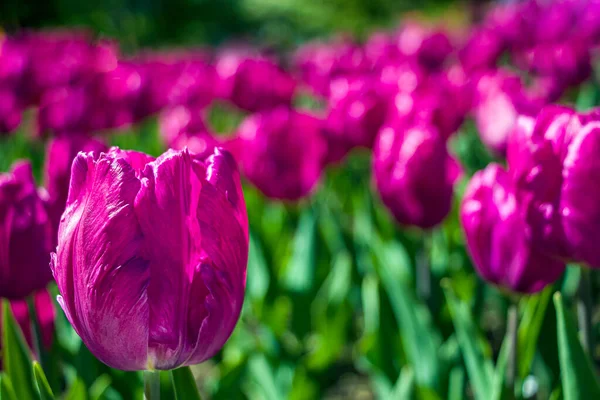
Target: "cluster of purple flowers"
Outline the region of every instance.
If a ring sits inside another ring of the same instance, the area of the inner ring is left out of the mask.
[[[600,203],[596,194],[597,182],[600,176],[600,115],[597,109],[587,113],[578,113],[567,107],[550,105],[542,109],[536,118],[520,116],[514,129],[509,136],[507,156],[508,170],[494,162],[472,177],[461,206],[461,218],[468,245],[476,266],[483,277],[497,284],[522,292],[537,292],[558,278],[569,261],[582,263],[591,267],[600,267],[600,259],[595,248],[600,235]]]
[[[60,302],[73,326],[93,353],[107,364],[123,369],[168,368],[199,362],[215,354],[229,336],[240,313],[244,290],[248,244],[247,218],[236,161],[245,177],[270,198],[297,202],[314,191],[325,166],[338,164],[356,147],[372,151],[373,180],[382,201],[400,224],[429,229],[441,223],[451,209],[455,184],[463,170],[448,149],[448,141],[468,118],[474,118],[483,142],[500,156],[508,156],[508,170],[495,163],[473,176],[462,203],[461,216],[468,247],[479,272],[487,280],[523,292],[535,292],[560,276],[568,259],[600,266],[593,246],[600,237],[600,205],[592,184],[600,179],[600,113],[579,114],[550,104],[590,76],[593,52],[600,40],[600,3],[559,0],[548,4],[532,0],[522,3],[496,6],[465,36],[417,22],[405,22],[398,31],[373,33],[363,45],[343,36],[327,43],[310,43],[294,52],[287,71],[276,58],[245,47],[216,52],[192,51],[123,56],[115,43],[75,32],[27,33],[0,39],[0,133],[10,133],[18,127],[25,109],[35,109],[35,136],[52,136],[47,146],[45,189],[37,189],[28,163],[16,163],[11,172],[0,176],[0,296],[16,300],[43,289],[54,275],[62,295]],[[108,148],[99,133],[124,127],[158,114],[160,133],[169,151],[156,159],[142,153]],[[226,102],[249,114],[229,138],[216,136],[207,122],[208,109],[216,101]],[[298,95],[308,92],[326,105],[315,111],[294,106]],[[108,290],[121,294],[119,303],[98,295]]]

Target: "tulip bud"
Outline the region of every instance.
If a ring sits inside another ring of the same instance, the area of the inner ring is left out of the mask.
[[[447,153],[445,140],[432,125],[421,124],[404,126],[400,124],[384,126],[378,135],[374,146],[373,169],[375,182],[383,203],[388,207],[398,222],[405,225],[412,225],[424,228],[430,228],[440,223],[450,211],[453,192],[453,185],[460,173],[459,164]]]
[[[252,115],[246,118],[239,127],[236,138],[230,144],[245,176],[267,196],[274,199],[297,200],[310,194],[319,180],[323,167],[327,146],[321,135],[321,127],[322,121],[310,115],[291,110],[286,107],[280,107],[270,111]]]
[[[170,150],[156,159],[141,153],[113,148],[107,153],[79,153],[74,161],[67,206],[60,225],[57,252],[52,255],[51,267],[60,291],[59,302],[73,327],[93,354],[109,366],[124,370],[169,369],[201,362],[213,356],[229,337],[239,317],[244,296],[248,247],[248,232],[246,210],[236,165],[231,155],[220,149],[203,159],[187,152]]]
[[[565,268],[565,264],[559,260],[548,257],[532,246],[528,237],[530,230],[517,198],[514,185],[507,172],[494,162],[484,170],[476,173],[468,185],[460,208],[460,217],[468,249],[476,269],[483,279],[497,285],[517,292],[530,293],[538,292],[559,278]]]
[[[34,291],[44,288],[52,278],[49,266],[51,246],[51,225],[44,203],[37,192],[30,164],[26,162],[16,162],[9,173],[0,174],[0,296],[12,299],[25,297]]]
[[[74,135],[58,137],[53,139],[48,143],[46,151],[45,172],[45,185],[48,192],[47,210],[52,224],[52,247],[56,246],[59,222],[65,207],[68,195],[70,176],[71,178],[71,166],[74,159],[79,151],[88,152],[94,151],[99,152],[108,150],[106,145],[100,141],[83,135]]]
[[[54,325],[55,313],[52,299],[50,293],[45,288],[33,294],[33,299],[37,318],[41,333],[41,342],[47,350],[51,348],[54,334]],[[32,321],[30,316],[28,304],[26,299],[16,299],[10,301],[11,310],[23,334],[26,341],[31,349],[34,349],[32,330]],[[0,338],[2,334],[2,311],[0,308]],[[0,357],[0,371],[2,368],[2,361]],[[0,341],[0,353],[2,349],[2,341]]]

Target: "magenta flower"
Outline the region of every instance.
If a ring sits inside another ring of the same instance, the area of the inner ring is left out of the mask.
[[[423,123],[416,125],[386,124],[379,133],[374,147],[373,162],[373,171],[375,183],[382,200],[400,224],[417,226],[423,228],[430,228],[440,223],[447,215],[451,207],[453,192],[453,185],[460,173],[460,166],[447,152],[445,140],[432,125]]]
[[[84,87],[62,87],[49,90],[44,93],[40,102],[37,119],[38,129],[40,133],[65,134],[75,131],[86,131],[88,122],[87,118],[91,103],[91,98],[90,93],[86,91]]]
[[[22,298],[37,290],[44,288],[52,278],[49,264],[52,245],[51,224],[42,199],[38,193],[32,173],[31,166],[28,162],[21,161],[14,164],[10,172],[0,175],[0,296],[12,299]]]
[[[183,106],[178,106],[164,110],[160,115],[159,119],[160,133],[166,146],[177,150],[181,150],[187,147],[192,152],[198,155],[211,154],[213,150],[219,143],[215,137],[210,133],[208,128],[204,122],[202,110],[196,110]]]
[[[320,177],[323,167],[327,146],[321,135],[322,121],[310,115],[292,110],[285,107],[280,107],[269,111],[252,115],[246,118],[239,127],[236,138],[230,143],[231,148],[235,155],[245,176],[267,196],[274,199],[297,200],[310,194],[315,187]]]
[[[490,69],[495,67],[500,57],[506,48],[506,44],[501,35],[494,30],[482,27],[473,30],[470,35],[467,41],[459,51],[459,59],[464,69],[470,72],[479,71]]]
[[[275,62],[265,57],[259,57],[239,52],[232,51],[221,54],[216,67],[220,82],[219,94],[243,110],[254,112],[270,109],[280,105],[290,105],[296,89],[296,80],[285,71]]]
[[[54,324],[55,314],[54,307],[51,295],[46,289],[42,289],[33,294],[35,308],[41,332],[41,341],[46,349],[50,349],[52,345],[54,334]],[[16,299],[10,301],[11,310],[30,348],[33,349],[33,338],[31,330],[31,320],[26,299]],[[0,336],[2,333],[2,310],[0,310]],[[0,341],[0,352],[2,349],[2,341]],[[2,367],[1,358],[0,360],[0,370]]]
[[[483,74],[477,80],[474,99],[474,110],[476,125],[483,143],[494,152],[500,155],[505,155],[509,133],[514,129],[519,115],[535,115],[544,104],[544,99],[538,99],[529,95],[519,77],[500,69],[494,72]]]
[[[528,221],[532,227],[532,239],[543,251],[553,256],[587,263],[593,267],[600,267],[600,257],[596,250],[596,241],[600,239],[600,202],[596,201],[595,181],[600,178],[600,168],[596,160],[600,155],[600,116],[597,110],[587,114],[576,114],[574,110],[564,107],[551,106],[543,109],[535,120],[531,118],[520,118],[519,126],[511,136],[509,144],[508,157],[509,170],[515,181],[519,196],[526,208]]]
[[[577,41],[570,38],[566,40],[549,43],[542,43],[515,54],[515,61],[520,67],[529,71],[534,75],[545,76],[551,76],[563,83],[565,87],[573,85],[577,85],[588,79],[592,71],[590,48],[588,43]]]
[[[449,138],[462,124],[466,115],[470,110],[472,102],[472,91],[464,72],[458,66],[443,73],[433,74],[424,79],[414,88],[408,91],[400,90],[391,98],[387,118],[391,124],[396,124],[395,120],[400,120],[400,124],[416,124],[423,121],[427,124],[432,123],[444,138]],[[454,101],[448,102],[449,97]]]
[[[45,166],[45,184],[48,194],[47,208],[50,219],[52,223],[52,248],[56,246],[59,225],[61,217],[65,209],[68,195],[72,163],[76,156],[80,151],[85,152],[99,152],[108,150],[106,145],[97,139],[91,138],[84,135],[71,135],[58,137],[53,139],[47,144]]]
[[[57,252],[52,257],[51,267],[61,294],[58,299],[70,322],[92,353],[109,366],[123,370],[168,369],[199,363],[213,356],[229,337],[239,317],[244,295],[248,249],[248,231],[246,209],[235,163],[230,154],[218,148],[203,160],[186,151],[169,151],[156,159],[141,153],[113,148],[107,153],[79,153],[74,162],[67,207],[60,226]]]
[[[351,149],[355,147],[362,147],[371,148],[379,129],[383,123],[387,112],[387,106],[384,98],[380,95],[375,81],[367,76],[353,78],[345,77],[334,80],[331,84],[329,104],[329,112],[325,123],[324,134],[329,144],[330,153],[327,159],[331,162],[338,162]]]
[[[416,58],[421,66],[430,70],[435,70],[440,68],[453,50],[453,46],[451,40],[445,32],[439,29],[435,29],[427,28],[415,22],[409,22],[397,33],[396,42],[400,53],[406,57],[412,57]]]
[[[348,38],[340,37],[328,43],[310,43],[300,48],[294,56],[294,64],[299,73],[301,80],[317,94],[325,97],[329,95],[331,81],[341,76],[348,76],[364,74],[369,72],[371,64],[377,63],[381,60],[375,58],[381,56],[378,54],[370,54],[372,59],[367,58],[364,50],[358,45],[354,43]],[[377,52],[378,49],[371,49],[372,52]],[[389,44],[394,47],[393,43]]]
[[[184,106],[176,106],[164,110],[160,113],[159,118],[160,135],[167,147],[172,147],[181,135],[189,135],[199,133],[208,133],[208,129],[205,123],[202,109],[194,109]]]
[[[0,88],[0,136],[4,133],[9,133],[15,130],[21,122],[22,114],[22,109],[16,92],[6,88]]]
[[[565,268],[565,264],[559,260],[548,257],[533,246],[528,237],[529,227],[519,203],[514,185],[508,173],[500,166],[493,163],[484,170],[476,173],[468,185],[460,208],[460,217],[468,249],[476,269],[482,278],[503,288],[525,293],[533,293],[539,291],[559,278]]]
[[[179,54],[175,53],[142,57],[138,62],[138,67],[143,85],[143,92],[139,111],[140,116],[146,116],[157,112],[168,106],[185,105],[200,107],[206,107],[215,97],[215,86],[217,82],[216,70],[205,61],[205,55],[190,53]]]

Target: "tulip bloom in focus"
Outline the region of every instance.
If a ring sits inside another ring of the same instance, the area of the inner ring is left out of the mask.
[[[476,173],[471,180],[465,192],[460,211],[460,217],[464,232],[468,249],[476,269],[483,279],[500,286],[517,292],[528,293],[538,292],[559,278],[565,268],[565,264],[559,260],[548,257],[531,245],[528,235],[529,228],[524,214],[517,199],[515,187],[508,173],[498,165],[493,163],[484,170]]]
[[[286,107],[280,107],[271,111],[253,115],[245,119],[238,129],[237,136],[230,144],[232,151],[235,155],[245,176],[267,196],[274,199],[297,200],[310,194],[319,180],[323,167],[327,146],[321,135],[322,121],[311,115],[291,110]]]
[[[92,353],[109,366],[123,370],[168,369],[199,363],[213,356],[227,340],[238,319],[244,296],[248,250],[248,232],[246,210],[235,162],[227,152],[217,148],[206,158],[196,157],[187,151],[169,151],[156,159],[142,153],[114,148],[107,153],[79,153],[74,162],[67,206],[60,225],[57,251],[52,257],[51,266],[61,295],[58,299],[70,322]]]
[[[22,298],[37,290],[44,288],[52,278],[49,264],[52,245],[51,224],[44,202],[38,193],[33,176],[31,166],[28,162],[21,161],[14,164],[10,172],[0,175],[0,296],[12,299]]]
[[[383,202],[390,210],[398,222],[405,225],[412,225],[424,228],[430,228],[440,223],[447,215],[451,207],[454,183],[460,173],[458,163],[447,153],[445,140],[434,127],[424,124],[405,126],[398,124],[384,126],[378,135],[374,148],[373,167],[375,183]]]

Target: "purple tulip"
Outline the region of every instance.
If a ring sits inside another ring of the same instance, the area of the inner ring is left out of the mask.
[[[0,39],[0,82],[5,83],[20,83],[25,73],[27,67],[28,57],[26,48],[21,41],[5,37]]]
[[[55,313],[51,295],[46,289],[42,289],[33,294],[34,303],[41,333],[41,341],[45,348],[49,350],[52,345],[54,334],[54,325]],[[28,305],[26,299],[16,299],[10,301],[11,310],[30,348],[33,349],[33,338],[31,330],[31,320]],[[0,336],[2,333],[2,310],[0,310]],[[0,371],[2,368],[2,361],[0,358]],[[2,349],[2,341],[0,341],[0,352]]]
[[[516,189],[508,173],[494,162],[484,170],[476,173],[467,186],[460,210],[460,217],[468,249],[476,269],[483,279],[504,288],[523,293],[535,293],[557,280],[565,269],[565,264],[559,260],[548,257],[532,246],[528,236],[529,227],[516,195]]]
[[[54,138],[48,143],[46,151],[45,170],[45,184],[48,194],[47,210],[52,224],[52,248],[56,246],[59,223],[67,202],[72,163],[76,156],[80,151],[87,152],[99,152],[108,150],[106,145],[97,139],[91,138],[84,135],[71,135]]]
[[[433,124],[442,136],[447,139],[460,127],[471,107],[472,99],[472,91],[466,76],[460,67],[456,66],[448,71],[429,76],[411,91],[400,91],[391,99],[387,117],[388,121],[399,120],[405,125],[409,120],[412,125],[421,121]],[[454,100],[450,103],[446,100],[450,98]]]
[[[407,61],[404,55],[402,55],[393,36],[384,32],[376,32],[370,35],[363,47],[365,57],[374,70],[379,71],[383,68],[401,64]],[[358,72],[364,73],[369,71],[368,70]],[[347,71],[349,73],[355,71]]]
[[[518,3],[519,2],[504,3],[496,3],[488,12],[480,25],[484,32],[492,32],[497,37],[503,48],[507,48],[512,50],[531,45],[534,41],[534,35],[533,28],[536,26],[535,17],[538,8],[533,1]],[[535,15],[532,20],[531,15]]]
[[[596,241],[600,239],[600,202],[597,201],[594,182],[600,178],[600,168],[596,160],[600,155],[600,113],[596,110],[587,114],[576,114],[574,110],[564,107],[550,106],[543,109],[536,118],[521,118],[517,129],[511,135],[508,150],[508,158],[509,170],[516,183],[520,200],[526,207],[528,221],[533,227],[532,239],[540,249],[553,256],[587,263],[593,267],[600,267],[600,256],[596,250]]]
[[[185,135],[197,133],[207,133],[208,129],[204,121],[202,110],[192,109],[185,106],[178,106],[163,110],[159,116],[159,121],[160,133],[167,147],[173,147],[173,145],[181,135]]]
[[[215,137],[210,133],[204,121],[201,110],[193,110],[184,106],[177,106],[163,111],[160,115],[159,119],[160,133],[166,146],[173,149],[181,150],[187,147],[190,151],[196,154],[201,155],[211,152],[219,143]]]
[[[64,134],[75,131],[87,131],[87,118],[91,102],[90,93],[87,92],[84,87],[62,87],[52,89],[45,92],[40,102],[37,122],[39,132],[43,134],[50,132],[57,135]]]
[[[0,88],[0,136],[4,133],[9,133],[13,131],[20,125],[22,116],[22,110],[16,93],[10,89]]]
[[[157,112],[168,106],[187,105],[198,107],[206,107],[215,96],[215,86],[217,82],[217,73],[205,60],[205,55],[201,53],[185,53],[181,54],[175,53],[168,54],[148,55],[140,57],[138,61],[139,72],[144,83],[144,90],[141,100],[142,105],[140,112],[141,116],[146,116]]]
[[[351,149],[355,147],[362,147],[371,148],[379,129],[384,121],[387,110],[384,99],[378,92],[376,82],[368,76],[351,78],[347,77],[335,79],[331,84],[329,104],[329,112],[325,123],[324,134],[329,144],[330,152],[328,162],[338,162]]]
[[[452,201],[453,185],[460,174],[460,166],[447,152],[445,140],[432,125],[423,122],[417,125],[386,124],[379,133],[374,147],[373,162],[374,180],[382,200],[400,224],[417,226],[425,229],[433,227],[441,222],[449,213]]]
[[[109,366],[123,370],[168,369],[199,363],[213,356],[229,337],[239,317],[244,295],[248,249],[248,230],[245,204],[235,163],[230,154],[218,148],[204,160],[186,151],[169,151],[156,159],[141,153],[113,148],[107,153],[80,153],[74,161],[67,207],[60,225],[57,252],[52,255],[51,266],[61,295],[57,298],[73,327],[93,354]]]
[[[319,180],[323,167],[327,149],[327,145],[321,135],[322,121],[310,115],[292,110],[286,107],[281,107],[247,117],[238,128],[237,137],[229,144],[235,155],[245,176],[267,196],[274,199],[297,200],[310,194]]]
[[[290,105],[296,89],[296,81],[276,63],[267,58],[241,54],[234,52],[226,52],[220,56],[217,65],[217,73],[221,81],[219,91],[223,97],[229,100],[241,109],[252,112],[270,109],[280,105]]]
[[[584,42],[580,42],[569,39],[561,42],[546,43],[540,44],[530,48],[516,55],[516,62],[524,69],[528,70],[535,75],[546,76],[551,76],[564,83],[565,86],[578,85],[587,79],[591,74],[592,70],[590,50],[588,44]]]
[[[498,70],[494,72],[483,74],[477,81],[475,90],[474,109],[476,125],[481,138],[485,145],[499,155],[505,155],[509,133],[514,129],[519,115],[535,115],[543,105],[543,99],[532,98],[527,92],[519,77],[503,70]]]
[[[49,265],[51,246],[51,226],[44,202],[37,191],[30,164],[24,161],[15,163],[9,173],[0,174],[0,297],[5,297],[11,299],[22,298],[37,290],[44,288],[52,278]]]
[[[396,39],[400,53],[406,57],[415,57],[421,66],[430,70],[435,70],[440,68],[444,62],[453,51],[453,46],[447,34],[441,30],[436,30],[427,28],[415,22],[408,22],[399,32]]]
[[[500,57],[507,47],[501,35],[493,30],[481,27],[476,29],[472,32],[464,45],[459,51],[459,57],[461,64],[465,70],[471,72],[487,70],[495,67]]]
[[[307,85],[317,94],[325,97],[329,95],[331,81],[341,76],[348,76],[364,74],[369,72],[371,64],[375,65],[380,61],[379,54],[371,54],[368,58],[363,49],[348,38],[340,37],[329,43],[310,43],[300,48],[294,56],[295,67],[298,71],[302,81]],[[374,53],[379,50],[373,48],[377,44],[371,43],[370,51]],[[390,42],[390,46],[394,48],[394,44]]]

